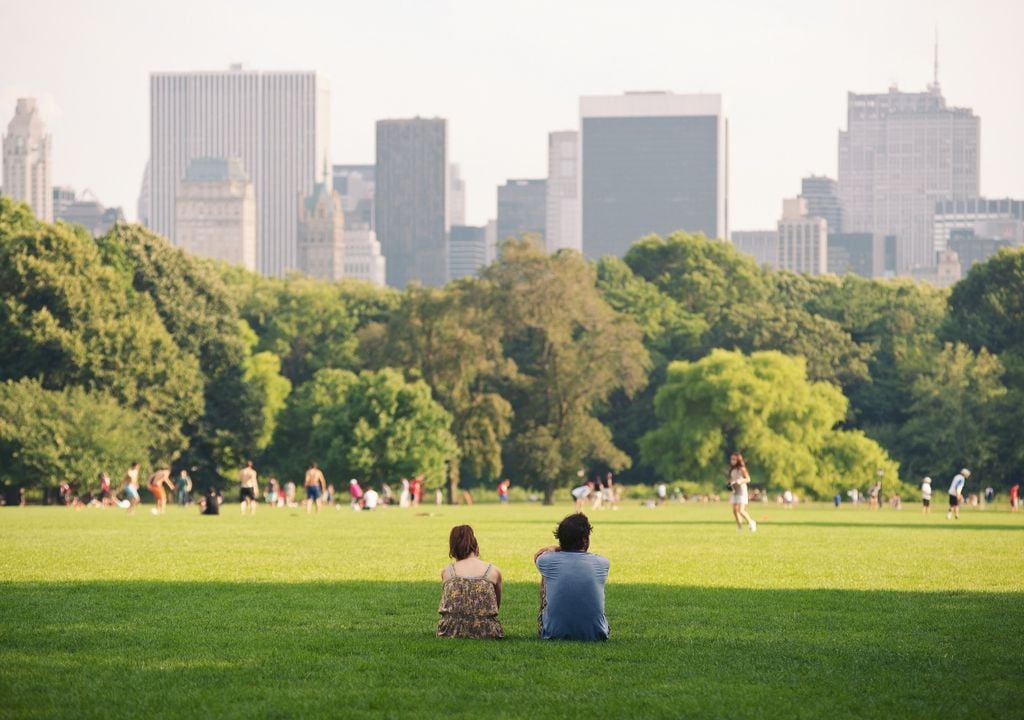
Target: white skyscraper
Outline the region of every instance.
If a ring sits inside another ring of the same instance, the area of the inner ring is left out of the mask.
[[[847,130],[839,132],[838,155],[838,182],[844,232],[867,232],[896,238],[896,273],[903,275],[935,269],[937,262],[932,220],[936,203],[947,200],[962,201],[980,195],[980,119],[968,108],[948,107],[936,80],[924,93],[904,93],[894,87],[882,94],[848,94],[848,115]]]
[[[254,271],[256,256],[256,208],[254,188],[237,158],[198,158],[190,162],[176,196],[175,245],[191,253],[204,257],[219,259]]]
[[[548,173],[547,180],[547,210],[545,239],[547,252],[553,252],[565,248],[582,251],[580,228],[579,169],[578,155],[579,135],[578,131],[559,131],[549,133]]]
[[[160,73],[151,74],[150,214],[150,228],[169,238],[175,238],[175,193],[191,160],[201,157],[239,157],[255,188],[257,212],[257,267],[263,274],[279,276],[297,266],[298,196],[308,196],[329,170],[329,89],[326,80],[314,72],[266,72],[245,70],[235,65],[228,72]]]
[[[51,177],[51,140],[42,121],[34,98],[19,98],[17,102],[14,116],[9,124],[7,133],[3,139],[3,163],[2,190],[3,194],[28,204],[38,219],[53,222],[53,197]]]
[[[828,227],[825,218],[808,216],[806,199],[801,198],[783,200],[783,214],[778,223],[777,259],[774,268],[813,275],[820,275],[827,272],[828,241]]]

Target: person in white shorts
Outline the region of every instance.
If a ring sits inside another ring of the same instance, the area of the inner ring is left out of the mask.
[[[580,512],[583,504],[593,491],[593,486],[592,481],[587,481],[586,484],[578,486],[571,491],[571,494],[574,499],[575,503],[576,512]]]
[[[751,532],[756,532],[757,526],[747,511],[748,499],[748,486],[750,478],[741,453],[735,452],[730,456],[729,486],[732,492],[731,501],[733,513],[737,526],[737,530],[743,530],[743,520],[746,520]]]
[[[932,494],[931,477],[924,477],[921,487],[923,509],[922,510],[923,514],[929,514]]]

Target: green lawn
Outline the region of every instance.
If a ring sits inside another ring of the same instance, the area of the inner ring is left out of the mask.
[[[915,507],[901,510],[753,507],[759,533],[736,533],[726,505],[678,505],[593,512],[593,550],[612,560],[606,603],[613,639],[603,644],[553,643],[536,640],[537,575],[530,560],[533,549],[552,542],[551,531],[570,508],[521,505],[393,509],[371,513],[326,510],[318,516],[261,507],[256,517],[240,517],[234,505],[212,519],[172,507],[163,518],[108,509],[8,508],[0,512],[0,717],[580,717],[844,717],[1021,718],[1024,611],[1024,517],[1001,510],[967,511],[959,522],[947,521],[942,510],[924,518]],[[501,642],[441,640],[433,637],[449,528],[465,522],[475,526],[484,558],[502,567],[507,582],[501,616],[508,638]]]

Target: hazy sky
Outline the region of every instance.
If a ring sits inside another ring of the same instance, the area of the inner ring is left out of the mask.
[[[982,118],[981,184],[984,195],[1024,198],[1024,2],[1013,0],[722,1],[394,0],[269,2],[229,1],[0,0],[0,124],[5,132],[18,96],[38,97],[53,141],[54,183],[92,190],[106,205],[121,205],[132,220],[148,149],[148,76],[151,71],[214,70],[239,61],[249,68],[319,70],[330,79],[332,95],[332,159],[336,163],[373,162],[375,119],[421,115],[448,117],[452,161],[460,164],[467,183],[467,221],[478,225],[495,215],[496,187],[506,179],[546,176],[547,131],[578,127],[578,96],[653,89],[721,93],[730,123],[730,226],[735,229],[773,227],[784,197],[798,195],[800,178],[809,173],[836,175],[837,130],[846,126],[846,92],[884,92],[892,82],[909,91],[922,91],[931,79],[934,32],[939,29],[941,86],[949,104],[970,107]]]

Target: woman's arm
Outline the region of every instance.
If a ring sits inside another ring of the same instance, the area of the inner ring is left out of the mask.
[[[497,608],[500,610],[502,595],[502,576],[500,570],[493,568],[493,572],[495,577],[494,584],[496,603]]]

